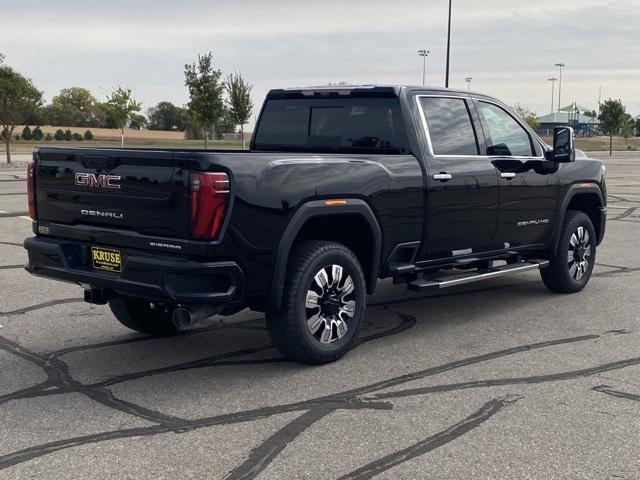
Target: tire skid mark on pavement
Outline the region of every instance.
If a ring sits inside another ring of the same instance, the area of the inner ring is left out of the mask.
[[[628,267],[613,265],[606,264],[596,263],[596,266],[615,269],[616,270],[601,272],[596,272],[592,273],[592,277],[609,277],[616,276],[624,274],[635,273],[640,271],[640,267]]]
[[[335,410],[352,408],[354,404],[375,404],[378,400],[357,397],[364,394],[371,393],[456,369],[494,359],[542,348],[599,339],[604,335],[629,333],[624,330],[617,330],[598,334],[552,340],[519,346],[475,356],[395,377],[364,386],[338,393],[298,402],[254,409],[191,420],[187,420],[178,427],[173,423],[165,422],[163,418],[157,418],[158,424],[153,426],[109,431],[96,434],[75,437],[53,442],[45,443],[0,456],[0,469],[4,469],[56,451],[76,446],[116,439],[154,435],[169,432],[181,432],[219,425],[226,425],[253,421],[291,412],[307,412],[317,409]],[[628,366],[640,364],[640,358],[634,358],[581,370],[579,376],[585,376],[624,368]],[[2,340],[0,347],[10,346],[9,351],[15,351],[28,358],[34,358],[34,364],[42,364],[42,358],[19,347],[13,342]],[[269,448],[267,443],[260,458],[256,458],[247,468],[258,462],[264,468],[277,457],[268,453],[276,446]],[[545,382],[565,380],[576,378],[576,372],[565,372],[546,377]],[[66,379],[64,371],[55,370],[60,379]],[[284,436],[277,437],[277,443],[283,443]],[[120,405],[109,404],[111,407],[121,410]],[[543,383],[542,379],[531,383]],[[134,416],[137,412],[126,411]],[[402,392],[393,392],[397,397]],[[321,418],[327,415],[317,415]],[[297,431],[293,429],[292,435]]]
[[[92,385],[84,385],[72,378],[65,363],[58,356],[76,351],[151,340],[158,338],[146,336],[90,345],[71,347],[43,356],[29,352],[13,342],[0,338],[0,347],[24,358],[44,369],[49,380],[38,385],[0,397],[0,404],[22,398],[75,392],[80,393],[107,407],[156,423],[152,427],[128,429],[78,437],[32,447],[0,457],[0,470],[55,451],[75,446],[120,438],[151,435],[168,432],[181,432],[214,425],[251,421],[293,411],[305,412],[293,421],[305,418],[289,428],[289,423],[280,430],[281,434],[273,436],[254,450],[247,460],[230,472],[228,478],[251,478],[239,476],[245,472],[261,471],[269,465],[287,445],[314,423],[340,409],[351,408],[356,396],[388,388],[468,365],[539,348],[600,338],[601,335],[587,335],[580,337],[542,342],[474,357],[442,366],[416,372],[338,394],[298,403],[265,408],[197,420],[188,420],[164,414],[115,397],[106,387],[115,384],[156,374],[214,366],[263,364],[287,361],[283,358],[252,360],[233,360],[233,357],[251,355],[273,347],[267,346],[233,352],[173,366],[114,377]],[[523,379],[513,379],[486,381],[493,382],[539,383],[570,379],[622,368],[640,363],[640,359],[631,359],[581,371],[559,374]],[[386,331],[371,334],[358,340],[357,344],[402,332],[415,324],[415,317],[396,312],[401,321],[399,325]],[[82,302],[82,299],[62,299],[6,312],[0,315],[15,315],[64,303]],[[187,334],[218,328],[242,328],[242,323],[246,323],[248,328],[256,328],[256,322],[262,322],[261,318],[238,324],[218,325],[189,330],[181,334]],[[602,274],[628,273],[634,269],[610,265],[600,265],[618,270]],[[378,302],[369,306],[386,308],[404,301]],[[423,394],[421,389],[412,389],[415,395]],[[503,385],[482,385],[482,380],[477,386],[468,388]],[[625,331],[611,331],[603,333],[629,333]],[[460,384],[453,384],[453,388],[460,389]],[[407,299],[413,301],[428,297]],[[368,405],[360,408],[376,408]],[[438,296],[462,293],[457,292]]]
[[[0,316],[20,315],[31,312],[37,310],[59,305],[73,303],[83,303],[85,300],[78,298],[69,298],[67,299],[62,299],[45,302],[38,304],[9,311],[0,312]]]
[[[21,265],[0,265],[0,270],[17,269],[22,269],[24,268],[24,264],[19,264]]]
[[[119,438],[150,435],[169,432],[181,432],[212,425],[242,422],[269,417],[280,413],[308,410],[305,402],[279,407],[268,407],[235,414],[229,414],[193,421],[166,415],[114,397],[111,392],[102,386],[84,385],[72,378],[65,363],[52,355],[44,356],[30,352],[12,341],[0,336],[0,348],[23,358],[44,369],[48,377],[48,381],[27,389],[0,397],[0,404],[19,398],[29,398],[41,394],[45,395],[68,393],[80,393],[106,406],[158,424],[152,427],[121,430],[73,438],[32,447],[0,457],[0,470],[49,453],[74,446]],[[327,405],[333,410],[340,408],[357,408],[353,405],[367,404],[365,408],[387,408],[386,404],[379,402],[366,402],[354,399],[338,402],[331,399],[320,402]],[[410,321],[406,315],[402,325],[363,338],[359,343],[377,339],[404,331],[415,324],[415,318]],[[231,352],[225,356],[237,356],[238,352]],[[254,362],[263,364],[269,361],[260,360]],[[286,361],[284,358],[277,361]]]
[[[393,404],[385,402],[361,402],[349,402],[339,406],[322,406],[311,409],[287,424],[253,450],[247,459],[240,465],[232,470],[224,479],[229,480],[242,480],[253,479],[263,471],[282,451],[288,445],[314,424],[330,414],[342,409],[359,410],[373,409],[382,410],[393,410]]]
[[[23,244],[19,243],[11,242],[0,241],[0,245],[10,246],[23,247]]]
[[[510,406],[524,397],[516,395],[508,395],[493,399],[486,403],[478,410],[460,422],[405,449],[390,454],[337,479],[340,480],[365,480],[370,479],[385,471],[405,462],[434,450],[458,438],[481,425],[506,407]]]
[[[607,385],[598,385],[600,386],[593,387],[592,390],[598,392],[606,394],[614,397],[640,402],[640,394],[636,394],[613,389],[613,388]]]
[[[623,202],[634,203],[640,203],[640,200],[636,200],[628,199],[620,195],[616,195],[608,194],[607,196],[608,202],[613,203]]]
[[[629,207],[631,208],[627,208],[622,212],[613,217],[612,217],[607,220],[615,221],[619,221],[624,219],[634,214],[636,210],[640,207]]]
[[[17,343],[0,336],[0,349],[17,356],[41,368],[47,377],[47,381],[40,384],[40,391],[55,387],[58,393],[80,393],[97,402],[108,407],[163,425],[173,425],[183,419],[168,420],[164,414],[115,398],[111,392],[102,388],[87,388],[79,382],[72,378],[65,363],[58,359],[34,353],[22,347]],[[31,398],[37,395],[38,391],[33,391],[34,387],[0,397],[0,404],[19,398]],[[32,395],[26,395],[24,390],[31,391]]]
[[[30,213],[27,211],[20,211],[18,212],[14,212],[0,213],[0,219],[3,218],[21,217],[26,216]]]

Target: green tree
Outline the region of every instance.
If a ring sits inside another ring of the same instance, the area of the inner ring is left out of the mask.
[[[604,134],[609,135],[610,141],[610,156],[612,155],[613,145],[613,136],[619,133],[623,125],[626,113],[625,108],[620,100],[614,100],[610,98],[601,105],[600,113],[598,117],[600,124],[600,128]]]
[[[61,90],[59,94],[52,99],[51,104],[44,108],[46,124],[54,125],[80,127],[96,127],[105,125],[105,113],[89,90],[79,87],[69,87]]]
[[[61,141],[65,139],[65,132],[61,129],[57,129],[54,135],[55,140],[57,141]]]
[[[32,132],[29,126],[27,125],[23,128],[22,132],[22,136],[21,134],[22,139],[28,141],[32,139]]]
[[[39,110],[42,104],[42,93],[35,87],[31,81],[5,64],[0,64],[0,126],[3,133],[2,137],[5,143],[6,149],[7,164],[11,163],[11,154],[10,149],[14,130],[16,126],[25,123],[28,117]]]
[[[621,130],[621,134],[625,140],[625,146],[628,145],[628,138],[635,136],[635,122],[633,117],[629,113],[625,113],[622,124]]]
[[[71,141],[73,137],[72,131],[70,129],[66,129],[64,132],[64,139],[67,141]]]
[[[140,114],[132,114],[131,119],[130,117],[129,127],[136,130],[142,130],[146,127],[148,123],[146,118],[144,115]]]
[[[141,109],[141,103],[137,101],[133,98],[131,90],[118,86],[108,97],[106,102],[108,110],[110,114],[117,126],[121,131],[121,147],[124,148],[124,130],[127,125],[128,121],[132,118],[133,114],[138,113]]]
[[[216,140],[223,140],[223,133],[235,132],[235,128],[237,124],[236,120],[229,109],[225,108],[222,114],[214,124],[215,136]]]
[[[207,149],[207,129],[216,123],[223,114],[224,110],[224,102],[223,98],[224,88],[224,84],[220,80],[222,71],[213,69],[213,54],[210,52],[204,55],[198,55],[198,61],[192,64],[185,64],[185,85],[188,90],[190,98],[188,107],[197,126],[202,130],[204,141],[204,148]]]
[[[38,126],[36,126],[32,133],[32,138],[37,141],[43,140],[42,139],[44,135],[40,127]]]
[[[92,140],[93,138],[93,132],[92,134],[91,130],[86,130],[83,136],[85,140]]]
[[[517,103],[514,109],[518,116],[528,124],[532,129],[537,130],[539,126],[538,118],[536,113],[531,111],[527,108]]]
[[[252,85],[245,81],[240,73],[230,74],[226,77],[225,85],[228,96],[228,101],[229,113],[235,124],[240,126],[240,130],[242,138],[242,147],[245,148],[244,126],[250,119],[254,105],[251,98]]]
[[[148,128],[151,130],[156,130],[173,131],[175,130],[182,131],[186,128],[183,119],[183,109],[167,101],[163,101],[148,110]]]
[[[640,116],[638,116],[635,120],[635,136],[636,136],[640,137]]]

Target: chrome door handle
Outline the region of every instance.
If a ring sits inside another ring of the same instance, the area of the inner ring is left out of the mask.
[[[444,181],[442,182],[450,180],[454,177],[450,174],[446,173],[440,173],[438,174],[434,174],[433,177],[435,180]]]
[[[516,173],[512,172],[504,172],[500,174],[501,178],[510,179],[516,177]]]

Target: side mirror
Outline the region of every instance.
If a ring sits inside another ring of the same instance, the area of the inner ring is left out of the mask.
[[[576,161],[575,160],[574,128],[568,127],[554,127],[553,144],[553,149],[550,153],[550,159],[560,163],[567,163]]]

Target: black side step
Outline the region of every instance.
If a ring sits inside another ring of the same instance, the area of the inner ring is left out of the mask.
[[[435,289],[439,289],[466,284],[526,271],[545,268],[549,265],[549,260],[531,260],[522,262],[495,267],[487,270],[467,272],[445,275],[423,279],[419,279],[408,283],[407,289],[417,291],[423,291]]]

